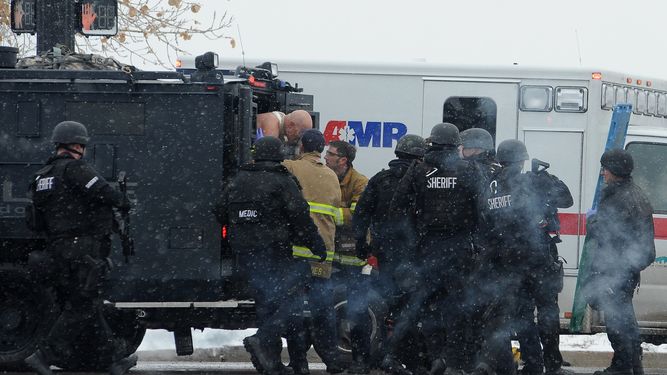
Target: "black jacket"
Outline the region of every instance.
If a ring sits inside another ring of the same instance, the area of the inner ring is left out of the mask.
[[[456,149],[436,149],[432,148],[426,154],[423,163],[417,164],[410,168],[399,184],[391,204],[391,210],[398,216],[413,216],[420,236],[430,232],[438,232],[447,237],[472,234],[476,227],[478,219],[478,201],[480,189],[479,182],[481,178],[477,169],[470,163],[460,159]]]
[[[607,185],[602,191],[597,213],[591,216],[587,222],[587,235],[596,242],[593,266],[593,271],[603,275],[614,276],[622,278],[632,273],[637,274],[655,260],[654,226],[652,217],[653,209],[649,201],[641,189],[630,178]]]
[[[111,186],[108,182],[83,160],[77,160],[67,153],[50,157],[46,165],[37,172],[30,185],[30,192],[35,206],[46,226],[45,230],[49,237],[67,237],[93,235],[107,235],[112,232],[113,224],[113,214],[112,207],[129,207],[122,194]]]
[[[412,227],[405,217],[393,215],[390,209],[390,204],[399,183],[411,165],[416,162],[411,159],[396,159],[389,162],[389,169],[383,169],[370,179],[357,205],[353,218],[353,225],[357,241],[364,241],[370,228],[371,240],[371,250],[374,255],[383,254],[398,259],[402,256],[396,252],[404,249],[408,245],[414,242],[414,236],[410,236]]]
[[[311,219],[308,204],[288,170],[278,162],[262,161],[244,165],[224,189],[222,198],[215,208],[215,215],[221,224],[228,227],[228,239],[233,250],[241,255],[246,254],[252,256],[260,255],[268,257],[292,258],[292,245],[307,246],[314,254],[325,257],[326,251],[324,243]]]

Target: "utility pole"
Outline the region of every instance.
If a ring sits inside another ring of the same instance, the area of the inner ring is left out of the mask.
[[[62,44],[74,52],[77,22],[75,6],[78,0],[39,0],[36,2],[37,10],[39,15],[36,20],[37,50],[38,55],[49,51],[58,44]]]

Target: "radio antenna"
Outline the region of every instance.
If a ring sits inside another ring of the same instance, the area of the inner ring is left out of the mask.
[[[239,40],[241,48],[242,58],[243,65],[244,67],[246,66],[245,59],[245,53],[241,35],[240,28],[239,24],[237,22],[237,29],[239,37]]]
[[[581,68],[582,64],[582,59],[580,45],[578,33],[578,31],[575,27],[575,36],[577,45],[577,49],[579,61],[579,65]]]

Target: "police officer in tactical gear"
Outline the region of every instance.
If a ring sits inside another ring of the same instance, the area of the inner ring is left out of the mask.
[[[287,370],[280,360],[280,352],[272,349],[280,345],[281,335],[293,335],[303,330],[302,311],[302,293],[309,271],[306,264],[292,257],[292,245],[307,247],[323,261],[326,257],[326,248],[310,215],[308,203],[304,199],[294,178],[280,162],[283,161],[282,142],[274,137],[263,137],[255,143],[254,162],[243,165],[238,173],[225,187],[220,201],[216,206],[215,213],[218,221],[228,228],[228,239],[232,250],[238,258],[238,268],[248,280],[255,301],[258,324],[257,334],[244,339],[244,345],[258,371],[273,375],[285,374]]]
[[[391,202],[396,187],[407,171],[410,166],[418,162],[423,158],[426,148],[426,142],[421,136],[409,134],[400,138],[395,149],[395,154],[397,158],[389,162],[389,169],[384,169],[371,178],[357,205],[353,220],[355,232],[357,257],[365,259],[372,255],[378,259],[380,273],[377,282],[377,289],[388,308],[394,315],[399,315],[410,290],[402,287],[414,277],[410,274],[400,270],[410,269],[409,265],[413,263],[414,245],[416,241],[413,225],[404,217],[392,215],[386,202]],[[385,367],[391,367],[395,373],[404,368],[398,363],[387,363]],[[367,244],[367,234],[370,228],[371,245]]]
[[[502,168],[492,176],[485,193],[485,204],[482,214],[482,231],[486,232],[485,239],[486,245],[481,252],[478,288],[486,303],[484,310],[485,319],[484,338],[476,374],[511,373],[515,371],[509,344],[511,331],[516,329],[508,323],[516,314],[516,307],[532,306],[516,328],[520,335],[531,339],[521,348],[526,365],[522,371],[527,374],[542,373],[542,355],[538,332],[532,316],[537,298],[556,299],[556,324],[558,324],[557,294],[550,293],[546,296],[535,296],[543,291],[539,289],[540,275],[553,266],[555,260],[552,255],[551,238],[544,228],[546,206],[550,204],[556,207],[566,207],[572,204],[572,198],[567,188],[561,181],[545,172],[543,176],[532,176],[521,172],[528,155],[525,145],[517,140],[505,140],[498,147],[497,158]]]
[[[398,353],[401,340],[420,314],[428,349],[434,359],[443,355],[439,352],[444,348],[444,358],[447,365],[447,372],[451,374],[463,372],[464,359],[459,350],[463,341],[467,310],[463,290],[471,268],[471,237],[477,225],[479,186],[479,176],[475,167],[460,157],[460,136],[456,126],[449,123],[442,123],[434,126],[428,139],[431,144],[424,157],[424,162],[409,169],[401,181],[392,200],[391,209],[395,214],[411,217],[415,222],[418,239],[416,255],[419,263],[415,271],[420,277],[420,287],[412,296],[405,310],[406,314],[398,319],[389,345],[390,355],[385,358],[387,367],[391,367],[392,356]],[[447,334],[443,338],[443,326]]]
[[[463,158],[475,165],[483,178],[479,181],[480,190],[484,190],[492,176],[501,168],[495,159],[495,149],[493,137],[487,130],[480,128],[471,128],[461,132],[462,152]],[[461,349],[466,356],[466,362],[465,366],[468,370],[472,370],[476,362],[475,356],[481,345],[482,340],[483,312],[483,301],[479,300],[478,285],[480,279],[474,271],[469,283],[473,287],[467,288],[470,295],[468,299],[473,305],[469,316],[470,320],[466,326],[466,344]],[[478,229],[473,236],[474,253],[476,257],[488,245],[485,240],[485,232]],[[479,264],[475,264],[475,268],[479,269]]]
[[[591,214],[587,221],[587,235],[591,237],[588,242],[595,245],[591,250],[596,260],[592,266],[591,273],[583,288],[589,304],[594,308],[604,312],[607,335],[614,351],[610,366],[604,370],[596,371],[594,375],[644,375],[641,359],[641,341],[632,301],[634,293],[639,284],[640,272],[653,263],[656,255],[654,238],[653,209],[643,190],[635,184],[631,176],[634,166],[631,154],[622,149],[613,149],[605,152],[601,158],[602,173],[606,185],[602,191],[597,210]]]
[[[53,374],[48,366],[58,358],[67,358],[74,353],[72,338],[76,338],[82,330],[98,323],[107,339],[113,362],[109,370],[112,375],[124,374],[137,362],[136,354],[128,357],[124,343],[112,335],[104,318],[102,292],[106,275],[110,267],[109,255],[111,248],[110,236],[113,228],[113,208],[129,210],[130,204],[120,192],[111,187],[107,181],[82,159],[89,139],[85,126],[75,121],[65,121],[58,124],[53,131],[51,140],[56,146],[56,152],[36,174],[31,183],[29,193],[32,197],[35,215],[29,224],[35,230],[45,233],[47,240],[47,253],[53,259],[56,291],[61,313],[37,351],[25,360],[32,369],[41,375]]]
[[[519,328],[518,332],[519,340],[523,354],[525,365],[522,370],[522,374],[541,374],[543,367],[546,371],[546,375],[563,375],[574,374],[569,370],[563,369],[564,361],[559,348],[560,334],[558,295],[563,289],[563,263],[558,254],[557,244],[561,242],[558,232],[560,228],[560,223],[558,217],[558,208],[567,208],[573,206],[573,198],[568,188],[560,179],[544,170],[538,168],[526,173],[529,178],[532,187],[539,195],[542,211],[542,216],[540,226],[542,230],[538,251],[547,250],[549,255],[545,267],[533,269],[522,288],[520,296],[522,296],[517,319],[521,327],[533,326],[535,318],[534,310],[537,310],[537,327],[539,336],[535,336],[532,328],[528,329],[528,334],[524,335]]]

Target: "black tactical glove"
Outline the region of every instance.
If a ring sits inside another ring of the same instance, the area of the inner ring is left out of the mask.
[[[370,247],[367,243],[365,238],[361,239],[358,239],[355,246],[356,254],[357,257],[361,259],[367,259],[370,254]]]

